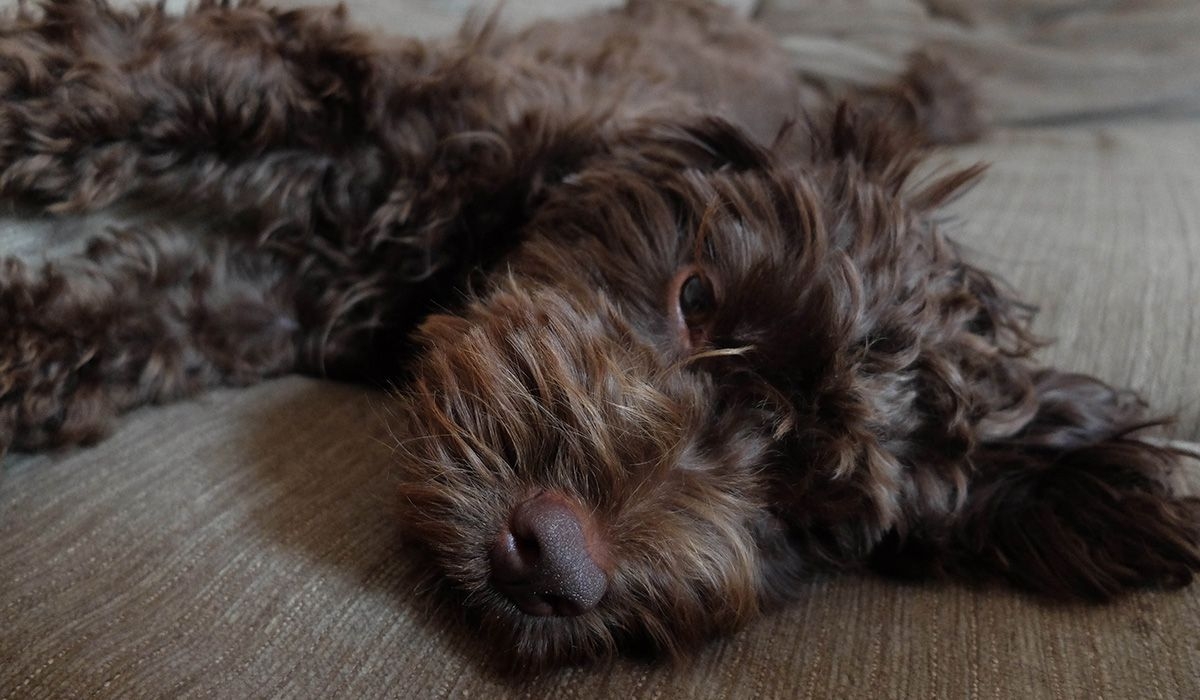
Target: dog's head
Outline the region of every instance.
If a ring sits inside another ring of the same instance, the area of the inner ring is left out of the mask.
[[[422,350],[401,400],[399,449],[406,525],[427,547],[491,632],[507,640],[523,660],[558,661],[602,654],[626,639],[649,639],[657,649],[675,651],[740,625],[765,606],[786,597],[806,573],[857,562],[904,517],[906,499],[953,500],[953,479],[914,483],[901,460],[953,461],[971,440],[969,420],[949,391],[924,390],[919,374],[942,371],[930,349],[968,354],[970,341],[997,331],[976,277],[933,232],[927,212],[971,177],[973,172],[932,179],[921,189],[902,186],[917,161],[884,132],[863,134],[844,113],[808,145],[807,167],[787,167],[725,123],[710,120],[691,127],[647,126],[551,188],[522,233],[522,242],[458,313],[431,316],[416,333]],[[938,437],[936,450],[912,438],[922,432]]]

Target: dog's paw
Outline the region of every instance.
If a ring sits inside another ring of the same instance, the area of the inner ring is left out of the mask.
[[[84,383],[65,366],[52,362],[37,366],[15,367],[0,356],[0,457],[10,449],[40,449],[64,445],[93,443],[105,435],[110,428],[115,411],[109,396],[95,383]]]
[[[54,305],[70,295],[55,278],[39,279],[19,259],[0,259],[0,454],[9,449],[30,449],[95,441],[107,431],[114,413],[111,399],[91,361],[96,355],[96,339],[75,332],[73,325],[80,319],[67,308]]]

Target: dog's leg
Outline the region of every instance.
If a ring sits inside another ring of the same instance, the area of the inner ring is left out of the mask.
[[[47,0],[42,12],[24,12],[0,22],[0,196],[30,200],[55,211],[88,211],[130,196],[195,207],[210,205],[219,213],[262,212],[273,223],[278,219],[310,225],[314,216],[348,227],[368,218],[382,173],[378,150],[365,131],[363,102],[371,77],[373,52],[364,36],[348,29],[340,10],[283,11],[204,0],[184,17],[172,17],[151,6],[124,12],[90,0]]]
[[[32,268],[14,258],[0,259],[0,456],[9,447],[28,449],[91,441],[103,435],[115,414],[140,404],[172,400],[219,383],[246,384],[294,367],[307,310],[298,305],[293,274],[277,259],[260,250],[247,250],[219,237],[187,235],[179,231],[142,231],[126,230],[92,240],[85,254]]]
[[[1137,399],[1089,377],[1044,370],[1033,377],[1038,409],[1032,421],[1011,437],[982,444],[973,454],[964,503],[954,511],[917,524],[903,540],[895,539],[876,551],[876,563],[891,572],[919,574],[944,573],[970,578],[995,576],[1034,591],[1056,597],[1103,600],[1137,587],[1185,585],[1200,568],[1200,501],[1191,487],[1186,456],[1173,448],[1134,436],[1147,425]]]

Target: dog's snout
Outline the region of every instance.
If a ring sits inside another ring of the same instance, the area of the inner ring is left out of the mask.
[[[564,498],[546,491],[514,507],[507,524],[501,528],[490,554],[493,585],[525,613],[537,616],[573,616],[583,614],[596,606],[607,591],[608,577],[590,550],[585,516]]]

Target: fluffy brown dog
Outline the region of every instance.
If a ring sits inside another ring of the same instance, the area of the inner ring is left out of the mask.
[[[339,11],[282,11],[207,2],[180,19],[151,8],[125,14],[89,0],[49,0],[41,12],[8,19],[0,40],[0,189],[55,212],[94,210],[128,198],[205,218],[207,228],[131,227],[91,241],[83,253],[36,268],[12,258],[0,266],[0,452],[97,440],[120,410],[292,371],[398,383],[394,427],[406,531],[423,544],[483,627],[523,662],[579,661],[642,641],[668,653],[687,649],[787,599],[808,575],[868,566],[893,573],[1003,579],[1052,596],[1104,599],[1138,586],[1183,585],[1200,565],[1200,505],[1184,491],[1179,454],[1137,436],[1150,425],[1136,399],[1097,380],[1032,365],[1028,310],[990,276],[966,263],[935,227],[935,209],[979,174],[976,168],[912,181],[920,143],[970,132],[968,102],[936,64],[918,61],[904,84],[860,96],[861,106],[820,109],[767,34],[703,2],[639,2],[579,24],[544,25],[514,36],[483,29],[443,43],[383,42],[348,29]]]

